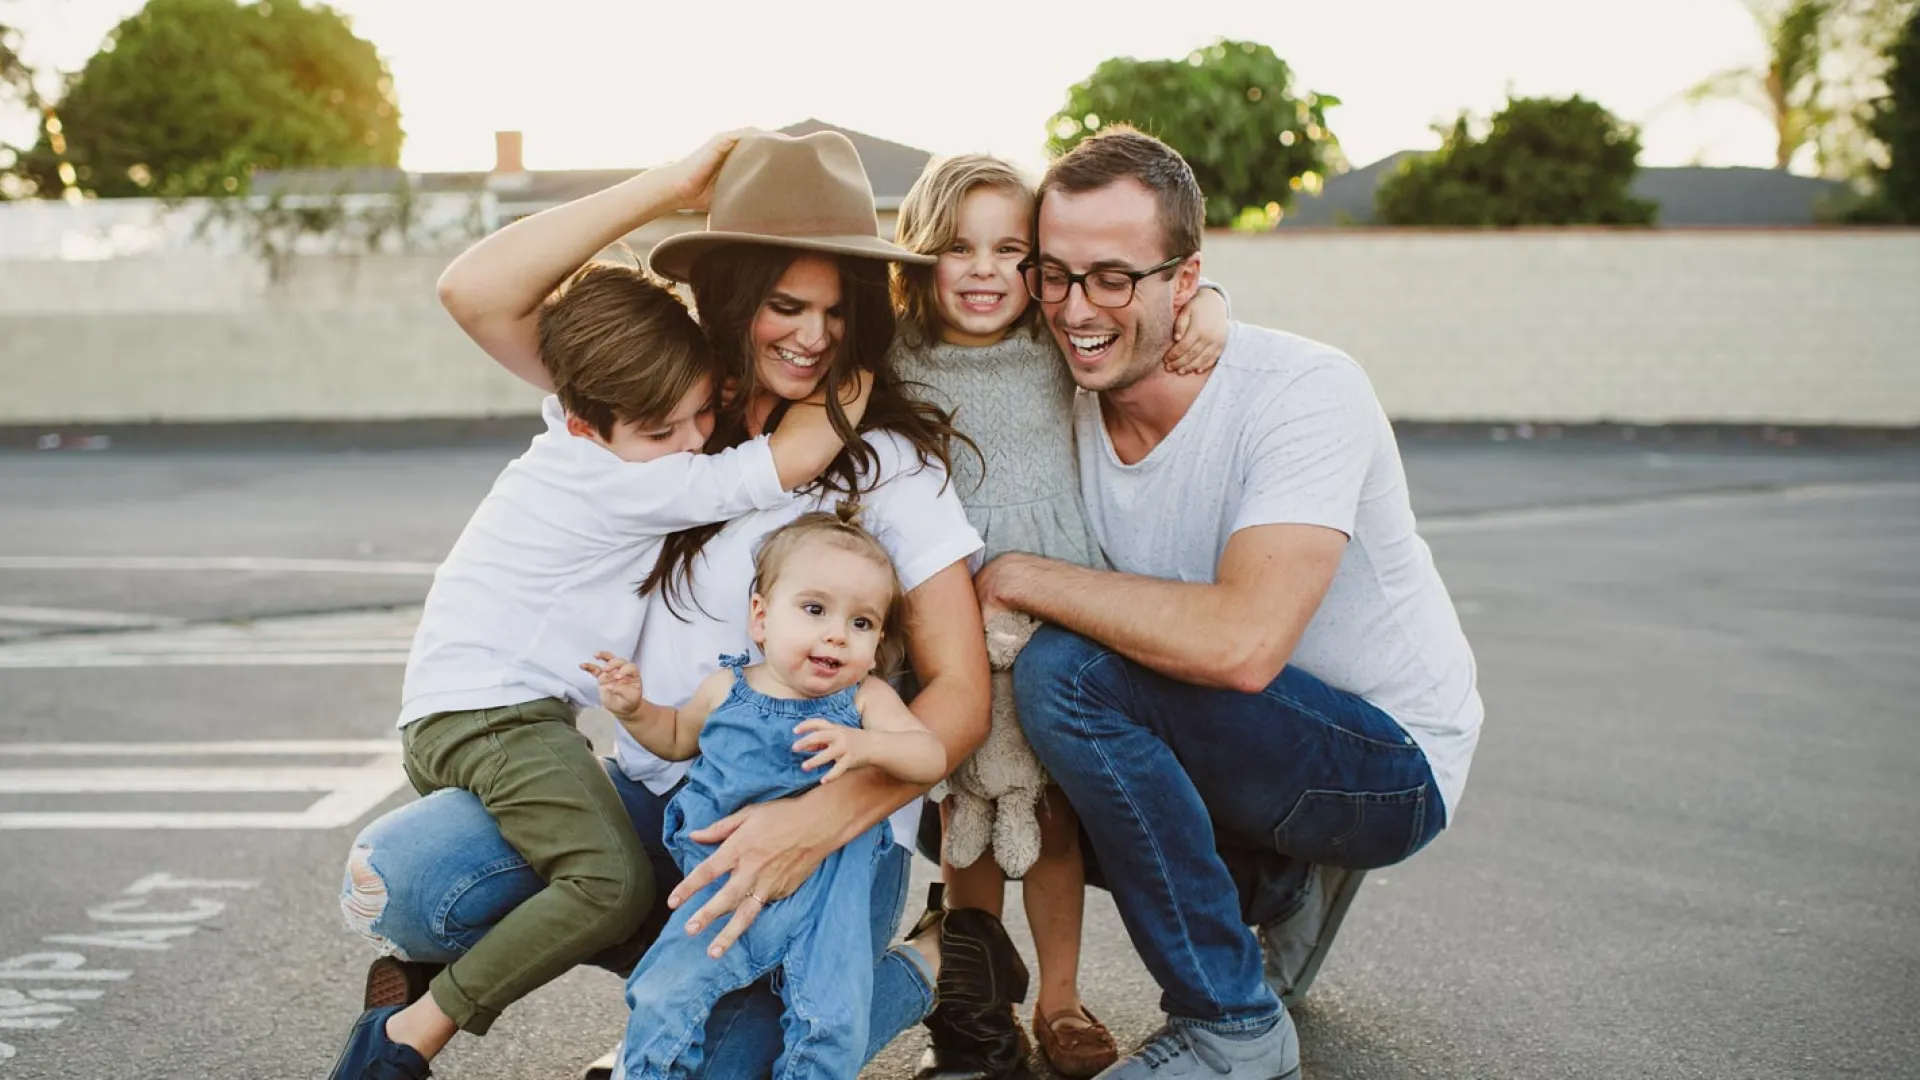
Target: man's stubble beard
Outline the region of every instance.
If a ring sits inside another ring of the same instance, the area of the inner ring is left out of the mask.
[[[1113,382],[1097,391],[1103,393],[1124,392],[1140,383],[1162,368],[1164,359],[1172,345],[1174,316],[1170,309],[1164,312],[1144,313],[1136,324],[1134,336],[1129,344],[1130,352],[1126,366],[1120,370]]]

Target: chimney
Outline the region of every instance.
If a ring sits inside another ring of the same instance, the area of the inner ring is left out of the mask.
[[[495,131],[496,160],[493,172],[497,175],[507,175],[523,173],[522,133],[518,131]]]

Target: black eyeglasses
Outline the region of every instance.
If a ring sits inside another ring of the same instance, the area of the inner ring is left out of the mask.
[[[1150,268],[1139,270],[1106,268],[1075,274],[1057,265],[1038,264],[1030,260],[1022,265],[1024,281],[1031,297],[1046,304],[1066,301],[1074,284],[1078,283],[1090,304],[1103,308],[1122,308],[1131,303],[1138,281],[1175,268],[1190,257],[1191,253],[1174,256]]]

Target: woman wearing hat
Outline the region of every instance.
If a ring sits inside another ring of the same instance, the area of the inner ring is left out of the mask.
[[[464,330],[505,368],[542,389],[552,389],[537,353],[537,312],[546,295],[585,261],[649,221],[680,210],[709,210],[708,228],[664,240],[650,255],[651,270],[690,286],[707,335],[731,384],[709,450],[777,427],[788,404],[868,371],[874,387],[858,431],[839,414],[837,392],[825,395],[846,447],[815,489],[795,496],[791,505],[674,536],[641,591],[648,610],[636,658],[650,700],[684,701],[725,654],[744,652],[753,551],[763,536],[806,511],[857,498],[866,524],[886,546],[909,597],[908,638],[918,692],[910,706],[958,763],[978,745],[986,731],[988,676],[983,631],[965,559],[981,545],[945,477],[956,437],[945,413],[904,395],[885,358],[894,334],[886,265],[892,260],[932,261],[880,240],[870,187],[852,144],[835,132],[797,138],[755,132],[719,135],[686,159],[502,229],[457,259],[440,281],[441,298]],[[542,884],[468,792],[443,791],[400,808],[369,825],[355,842],[357,863],[377,867],[385,894],[380,917],[365,930],[412,963],[375,962],[368,1002],[389,1004],[419,992],[430,965],[449,961]],[[893,814],[896,838],[915,836],[920,790],[860,769],[795,799],[747,808],[698,838],[719,848],[672,890],[670,906],[719,879],[723,884],[694,919],[730,944],[763,909],[793,892],[833,850]],[[1024,969],[997,920],[978,910],[935,913],[902,946],[887,949],[905,903],[908,851],[896,846],[883,858],[873,891],[875,971],[869,1054],[924,1017],[938,995],[997,1016],[1025,992]],[[764,982],[721,1001],[709,1023],[703,1076],[764,1077],[782,1047],[781,1004]],[[621,732],[610,774],[663,880],[673,881],[661,834],[664,809],[686,766],[654,757]],[[617,969],[632,964],[666,919],[664,908],[646,922],[641,940],[602,962]]]

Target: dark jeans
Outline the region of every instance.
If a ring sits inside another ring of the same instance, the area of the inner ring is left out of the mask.
[[[1367,870],[1400,862],[1430,841],[1445,824],[1443,804],[1423,753],[1391,716],[1291,666],[1260,694],[1249,694],[1185,684],[1141,666],[1090,640],[1053,627],[1042,627],[1015,666],[1015,696],[1024,729],[1036,753],[1079,814],[1090,858],[1089,877],[1109,887],[1136,949],[1162,989],[1165,1012],[1225,1032],[1264,1029],[1280,1006],[1263,977],[1261,949],[1247,927],[1289,914],[1297,905],[1314,862]]]

